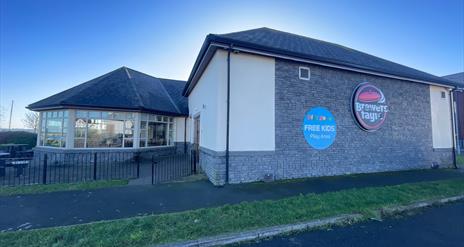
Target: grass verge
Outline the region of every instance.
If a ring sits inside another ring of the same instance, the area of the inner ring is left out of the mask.
[[[461,167],[464,167],[464,155],[457,155],[457,165]]]
[[[318,194],[302,195],[274,201],[269,200],[265,201],[249,202],[213,208],[207,208],[183,212],[140,217],[72,226],[13,232],[0,233],[0,246],[140,246],[195,239],[203,237],[258,228],[299,222],[348,213],[360,213],[367,217],[372,217],[379,208],[412,203],[421,200],[427,200],[464,194],[464,179],[455,179],[390,186],[354,189]]]
[[[101,181],[96,181],[80,183],[68,184],[58,184],[38,185],[16,186],[4,186],[0,187],[0,196],[9,196],[16,195],[33,194],[46,193],[60,191],[83,190],[95,189],[102,188],[110,187],[127,185],[129,180],[109,180],[105,181],[103,180]]]

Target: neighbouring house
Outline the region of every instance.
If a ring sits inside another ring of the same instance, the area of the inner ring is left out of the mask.
[[[200,166],[213,184],[218,185],[266,180],[428,168],[435,164],[446,166],[453,165],[453,126],[449,93],[457,84],[451,81],[336,44],[266,28],[219,35],[211,34],[206,37],[187,82],[159,79],[124,67],[28,106],[32,110],[40,112],[41,125],[36,152],[78,150],[89,152],[112,150],[116,152],[146,152],[164,155],[193,149],[198,151]]]
[[[456,106],[457,130],[459,148],[464,152],[464,72],[460,72],[462,73],[458,73],[445,76],[443,78],[453,81],[458,84],[458,88],[459,89],[454,92],[454,97]]]

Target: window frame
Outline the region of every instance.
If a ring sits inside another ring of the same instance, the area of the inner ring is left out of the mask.
[[[300,80],[304,80],[309,81],[311,77],[311,71],[309,67],[301,66],[300,65],[298,70],[299,78]],[[308,75],[307,79],[306,77],[302,77],[302,70],[307,70],[308,74]]]
[[[174,146],[174,140],[171,140],[170,135],[170,128],[172,124],[172,126],[175,131],[175,121],[173,117],[152,114],[146,113],[142,113],[141,116],[140,125],[139,123],[140,129],[140,141],[141,143],[143,139],[144,141],[144,146],[140,146],[140,148],[148,148],[167,147]],[[155,123],[161,123],[166,124],[165,139],[166,137],[166,145],[150,146],[148,144],[148,134],[149,124],[150,122]],[[141,128],[142,122],[145,122],[145,136],[141,136],[143,129]],[[174,132],[172,136],[172,139],[175,139]]]
[[[64,124],[66,124],[69,118],[69,114],[68,110],[54,110],[50,111],[44,111],[40,113],[40,135],[38,135],[39,141],[40,146],[50,148],[66,148],[66,139],[69,132],[68,127]],[[60,121],[60,129],[58,133],[59,141],[59,145],[57,146],[47,145],[48,134],[49,132],[48,122],[52,120]]]
[[[42,147],[53,148],[90,149],[116,149],[139,148],[148,148],[169,147],[175,145],[175,135],[176,123],[175,118],[171,116],[159,115],[147,113],[131,112],[112,110],[102,111],[87,109],[73,109],[71,114],[69,109],[62,109],[64,110],[44,111],[40,112],[41,117],[40,130],[38,145]],[[122,145],[117,147],[89,147],[89,141],[90,119],[97,120],[102,124],[107,120],[113,120],[122,121]],[[164,137],[167,141],[162,141],[166,145],[148,146],[148,127],[150,122],[161,123],[166,124]],[[54,146],[46,145],[47,135],[49,132],[47,125],[48,120],[53,118],[61,123],[59,146]],[[79,123],[79,129],[76,124],[79,119],[84,122]],[[145,128],[142,128],[143,122],[145,122]],[[133,145],[127,145],[128,140]],[[71,134],[70,138],[66,137]],[[70,144],[66,144],[69,140]],[[127,122],[132,122],[132,125]],[[62,112],[60,115],[58,111]]]

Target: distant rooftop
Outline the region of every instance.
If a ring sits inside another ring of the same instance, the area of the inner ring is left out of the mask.
[[[122,67],[113,71],[84,83],[29,105],[27,108],[33,110],[43,110],[59,108],[100,108],[112,109],[131,110],[170,115],[188,115],[188,111],[187,98],[183,97],[181,93],[185,85],[184,81],[157,78],[131,69],[126,67]]]
[[[453,74],[445,76],[442,77],[445,78],[454,82],[460,85],[460,87],[464,87],[464,72],[460,72],[460,73]]]

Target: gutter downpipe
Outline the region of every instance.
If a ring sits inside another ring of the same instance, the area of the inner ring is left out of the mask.
[[[464,117],[463,116],[459,116],[457,106],[457,99],[458,93],[464,93],[464,89],[458,88],[454,90],[453,98],[454,106],[455,125],[456,132],[455,133],[456,137],[456,141],[457,145],[456,144],[457,154],[460,155],[461,155],[461,149],[462,149],[460,141],[460,134],[461,136],[459,125],[460,121],[460,117]]]
[[[456,130],[457,123],[456,125],[456,117],[455,113],[454,100],[453,93],[455,90],[456,89],[451,89],[449,92],[450,98],[450,102],[451,118],[452,128],[453,144],[453,148],[452,146],[453,152],[453,163],[454,169],[458,169],[457,164],[456,144],[457,141]]]
[[[227,58],[227,110],[226,131],[226,152],[225,156],[226,162],[226,173],[225,184],[229,184],[229,144],[230,116],[230,58],[232,47],[231,45],[227,50],[228,51]]]
[[[186,143],[187,139],[186,137],[187,133],[187,118],[189,117],[185,117],[184,120],[184,154],[188,153],[187,152],[187,141]]]

